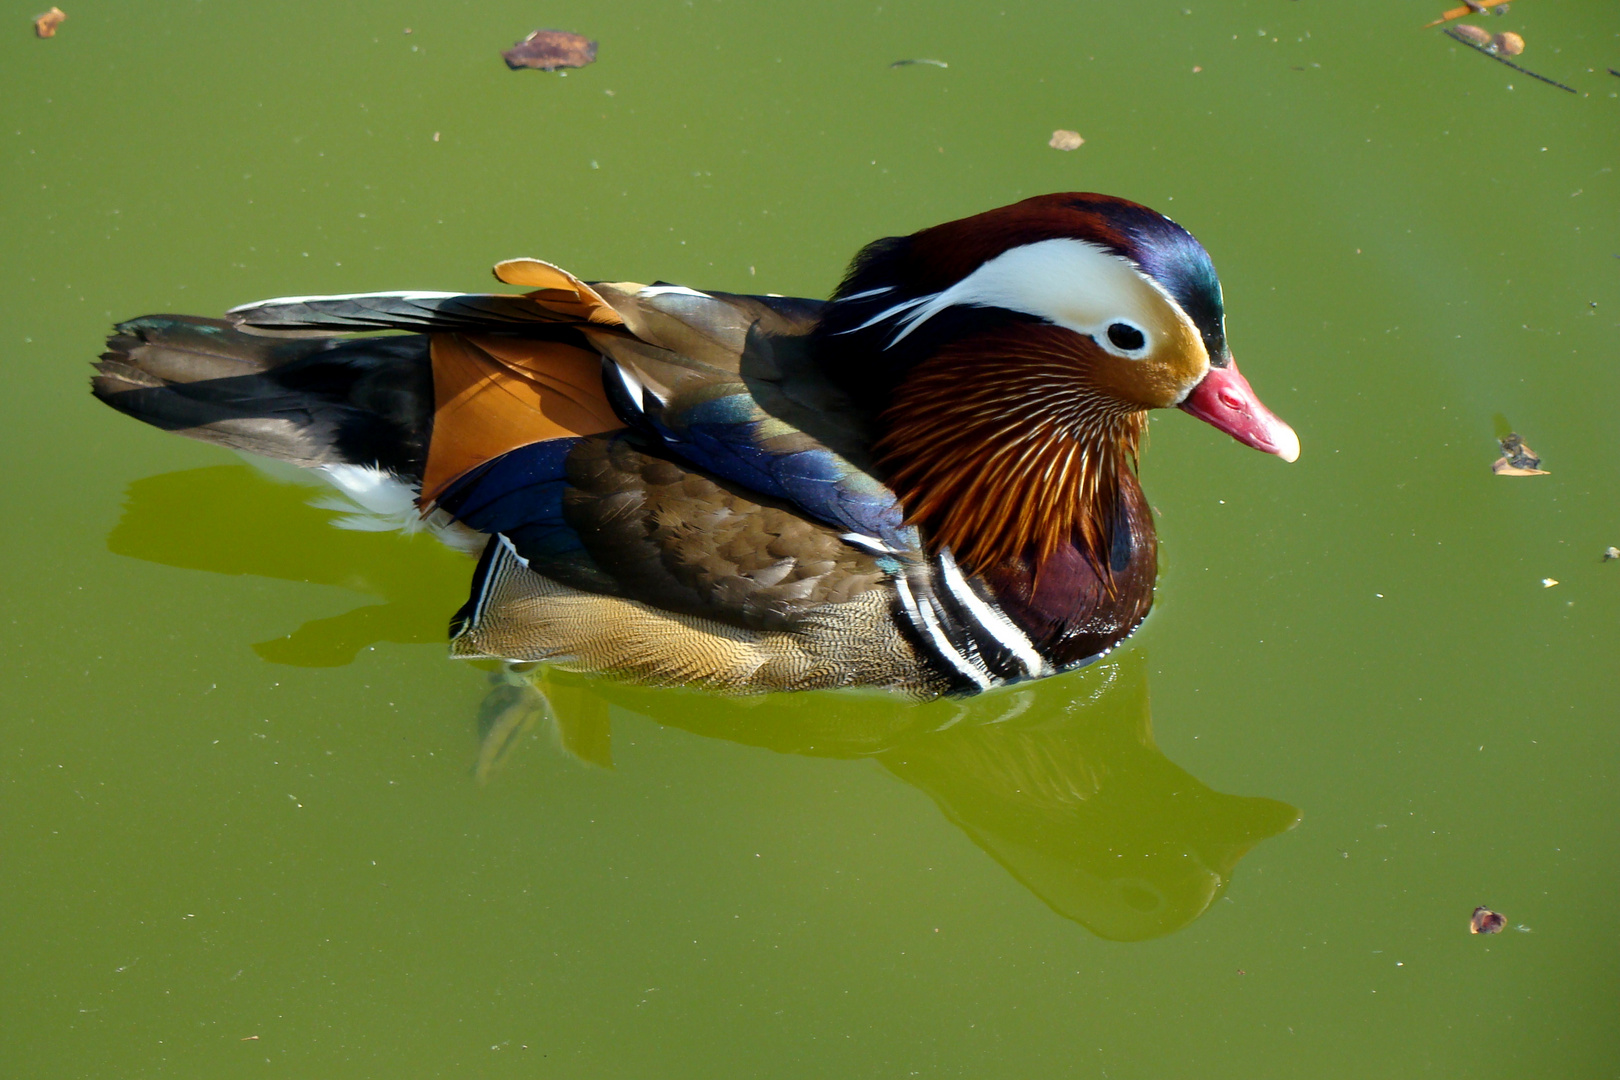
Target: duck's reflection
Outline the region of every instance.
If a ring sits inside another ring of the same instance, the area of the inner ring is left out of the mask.
[[[468,560],[425,536],[409,537],[332,528],[336,513],[310,506],[311,487],[275,482],[247,465],[225,465],[164,474],[135,481],[128,488],[123,516],[107,538],[111,552],[165,565],[232,575],[249,575],[343,587],[380,598],[380,604],[362,606],[338,616],[310,621],[286,636],[252,645],[256,652],[271,662],[310,667],[347,665],[361,649],[378,642],[429,643],[445,641],[447,617],[466,598]]]
[[[1275,800],[1217,793],[1165,758],[1153,741],[1143,651],[1133,648],[1081,672],[968,698],[915,705],[880,697],[821,692],[721,701],[684,692],[653,691],[551,672],[541,673],[538,693],[513,680],[489,700],[503,707],[486,710],[486,757],[523,723],[519,716],[550,713],[562,745],[585,758],[607,763],[609,703],[687,731],[790,753],[839,758],[869,757],[902,780],[926,792],[955,825],[1056,911],[1111,940],[1140,940],[1167,934],[1193,921],[1220,895],[1241,858],[1255,843],[1293,827],[1300,815],[1295,808]]]
[[[1144,658],[1135,648],[1082,672],[965,699],[911,705],[880,694],[808,693],[736,699],[632,687],[541,669],[526,677],[500,672],[480,716],[482,743],[476,773],[487,779],[523,737],[549,722],[564,748],[587,762],[610,765],[610,706],[697,734],[801,755],[873,759],[895,776],[927,793],[970,838],[1057,912],[1115,941],[1164,935],[1190,923],[1219,896],[1243,855],[1257,842],[1291,828],[1299,811],[1279,801],[1215,792],[1165,758],[1153,742]],[[131,485],[125,516],[108,539],[112,551],[168,565],[344,586],[380,596],[385,602],[307,624],[286,637],[253,646],[266,660],[310,666],[343,664],[372,642],[443,642],[446,614],[460,603],[469,570],[465,559],[426,540],[332,529],[331,514],[306,505],[307,491],[267,481],[246,466],[225,466],[149,478]]]

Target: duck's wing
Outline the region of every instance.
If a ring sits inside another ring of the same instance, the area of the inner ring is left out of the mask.
[[[677,286],[597,284],[601,296],[622,316],[627,334],[585,329],[585,336],[605,358],[603,382],[616,413],[692,464],[767,496],[794,505],[813,518],[840,528],[848,541],[878,553],[909,553],[918,550],[916,532],[905,525],[897,497],[871,473],[869,422],[811,359],[809,338],[824,306],[819,302],[776,297],[701,292]]]
[[[492,537],[480,562],[468,602],[452,621],[452,651],[459,656],[554,662],[646,683],[699,685],[721,693],[879,685],[930,697],[951,685],[928,666],[892,616],[893,595],[882,560],[846,543],[834,527],[699,470],[636,430],[559,440],[519,448],[450,486],[439,505]]]
[[[564,271],[535,260],[516,260],[497,266],[497,277],[532,290],[523,294],[477,294],[416,291],[285,297],[240,306],[227,313],[232,327],[241,334],[299,338],[383,331],[416,332],[427,338],[431,375],[430,430],[421,433],[428,450],[416,481],[424,509],[457,477],[518,447],[546,440],[595,434],[625,426],[604,395],[600,354],[583,338],[581,327],[597,327],[622,332],[622,319],[593,289]]]
[[[839,603],[878,585],[885,578],[874,557],[844,543],[833,528],[686,464],[634,431],[554,441],[515,450],[449,489],[439,504],[473,527],[500,537],[529,568],[571,586],[606,595],[632,597],[664,610],[722,620],[757,629],[791,629],[805,611],[827,603]]]
[[[520,446],[632,427],[690,464],[836,527],[850,543],[881,554],[916,552],[917,540],[892,492],[869,471],[867,422],[811,361],[807,344],[823,304],[790,298],[701,292],[679,286],[584,282],[550,264],[516,258],[496,265],[498,279],[533,290],[525,294],[385,293],[283,298],[235,308],[229,317],[244,330],[287,334],[396,330],[426,331],[430,335],[435,389],[434,427],[421,492],[424,504],[434,502],[461,477]]]
[[[382,330],[439,331],[523,331],[541,327],[574,324],[621,325],[623,320],[591,287],[560,268],[534,259],[518,259],[496,264],[497,279],[533,290],[523,294],[491,294],[414,291],[283,297],[242,305],[228,312],[228,318],[241,327],[269,332],[358,332]]]

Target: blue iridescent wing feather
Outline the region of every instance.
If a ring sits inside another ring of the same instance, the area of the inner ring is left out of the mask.
[[[840,412],[837,397],[804,352],[809,325],[803,311],[810,303],[776,298],[656,292],[651,296],[636,294],[615,305],[635,303],[638,316],[626,320],[640,333],[642,347],[626,348],[620,342],[602,341],[603,350],[621,374],[608,373],[609,396],[623,419],[658,439],[671,453],[726,480],[798,507],[808,516],[901,553],[915,551],[919,542],[893,492],[859,463],[866,448]],[[786,325],[780,309],[789,304],[799,323]]]

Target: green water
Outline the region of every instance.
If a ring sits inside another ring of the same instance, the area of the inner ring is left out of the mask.
[[[1620,565],[1599,558],[1620,536],[1620,234],[1620,8],[1600,0],[1524,0],[1484,25],[1525,35],[1524,65],[1581,90],[1567,95],[1418,27],[1446,5],[1415,2],[736,3],[79,3],[53,41],[30,36],[30,8],[11,5],[0,45],[4,519],[5,610],[0,638],[0,1075],[24,1077],[1608,1077],[1620,1075],[1616,942]],[[1236,354],[1259,393],[1303,438],[1297,465],[1256,454],[1180,414],[1155,418],[1142,469],[1165,551],[1157,611],[1112,664],[953,706],[830,696],[734,703],[557,680],[561,724],[518,729],[484,784],[474,779],[487,672],[445,659],[443,621],[462,600],[469,565],[427,540],[333,531],[324,512],[223,451],[147,430],[92,401],[86,375],[110,321],[156,310],[210,313],[262,296],[391,288],[482,289],[496,259],[534,254],[591,277],[824,296],[860,244],[1048,190],[1116,192],[1166,210],[1201,237],[1221,269]],[[599,38],[600,62],[565,76],[506,71],[497,52],[542,24]],[[1500,414],[1542,455],[1551,476],[1504,480],[1489,473]],[[1509,916],[1500,937],[1466,933],[1478,903]],[[1087,138],[1073,154],[1045,146],[1055,127]]]

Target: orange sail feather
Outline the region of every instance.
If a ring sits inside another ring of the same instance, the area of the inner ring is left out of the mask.
[[[607,401],[601,382],[600,355],[566,343],[498,336],[442,333],[432,335],[431,346],[435,399],[435,418],[420,502],[426,506],[463,473],[520,446],[561,437],[586,436],[623,427]]]

